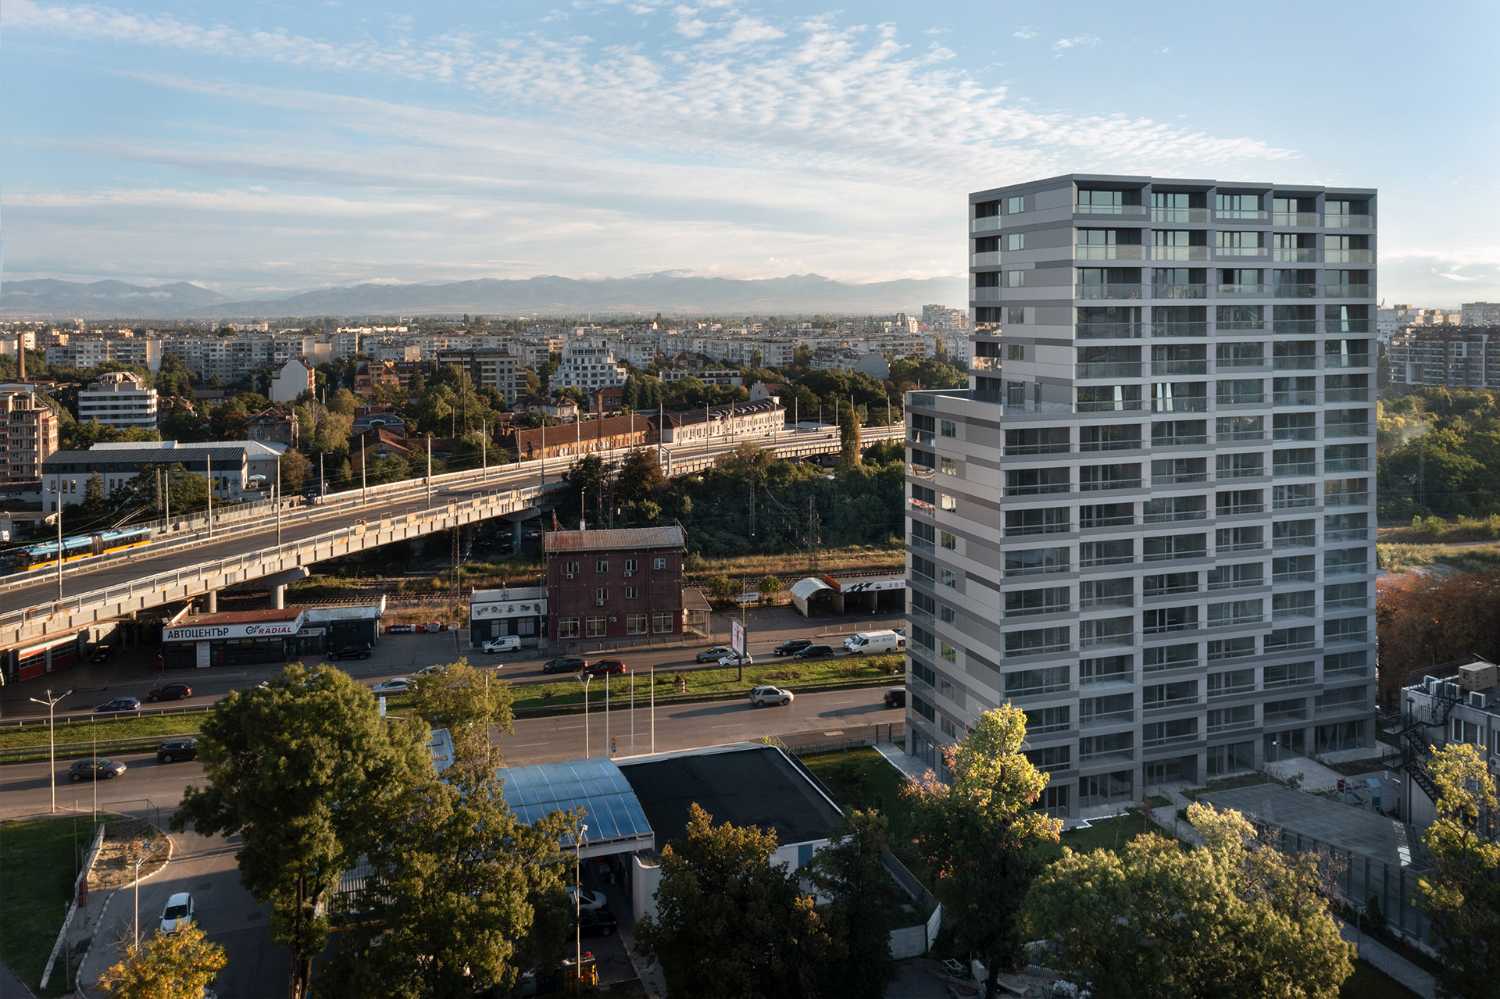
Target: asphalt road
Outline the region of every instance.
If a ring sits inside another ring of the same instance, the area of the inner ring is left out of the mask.
[[[162,682],[190,683],[194,697],[147,708],[174,709],[212,704],[234,690],[253,685],[278,673],[281,664],[158,671],[155,667],[156,647],[150,646],[120,651],[108,664],[82,664],[53,675],[0,688],[0,718],[44,717],[47,709],[29,699],[42,696],[44,687],[75,692],[58,706],[58,717],[91,713],[94,705],[116,697],[133,696],[143,699],[151,688]],[[430,634],[383,636],[368,660],[343,660],[334,664],[368,685],[396,676],[409,676],[428,665],[451,662],[465,655],[473,665],[503,665],[495,675],[515,684],[568,679],[564,676],[543,674],[541,667],[547,657],[530,650],[518,655],[489,655],[469,646],[467,630]],[[900,615],[804,619],[791,608],[756,609],[748,613],[749,649],[757,661],[772,660],[771,649],[789,638],[807,638],[838,647],[843,635],[874,628],[904,626]],[[710,644],[728,643],[728,615],[715,615],[713,642],[673,648],[611,650],[597,655],[623,658],[637,673],[652,668],[682,671],[700,667],[694,661],[694,653]]]
[[[665,705],[655,711],[655,748],[659,752],[809,732],[836,733],[850,727],[902,722],[904,710],[885,708],[880,687],[804,694],[787,707],[754,709],[744,700]],[[501,736],[496,743],[507,764],[518,765],[564,760],[584,756],[586,727],[590,755],[604,756],[612,739],[619,755],[631,755],[633,724],[635,753],[651,752],[651,716],[640,698],[635,711],[629,711],[629,684],[613,688],[607,726],[602,704],[591,711],[586,723],[582,714],[518,720],[513,735]],[[119,757],[129,768],[123,776],[98,784],[99,807],[168,819],[188,783],[202,780],[202,767],[196,762],[157,764],[153,754],[130,754]],[[0,766],[0,819],[36,814],[49,809],[48,765],[44,763]],[[90,810],[93,785],[68,783],[65,764],[58,764],[58,798],[61,806]]]

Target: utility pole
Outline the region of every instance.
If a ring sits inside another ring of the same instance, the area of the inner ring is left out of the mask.
[[[481,435],[482,481],[487,481],[488,477],[487,466],[487,421],[482,420]]]
[[[320,496],[326,496],[326,481],[324,469],[324,463],[325,453],[320,451],[319,471],[320,481]]]
[[[655,721],[654,717],[655,663],[653,662],[650,671],[650,686],[649,701],[650,705],[649,714],[650,740],[651,752],[655,754]]]
[[[542,416],[541,433],[541,441],[540,472],[539,487],[545,487],[545,466],[546,444],[546,416],[544,412]]]
[[[212,473],[211,452],[206,452],[207,486],[207,529],[209,538],[213,537],[213,519],[212,508],[214,489],[214,482]]]
[[[139,885],[140,881],[139,872],[143,857],[138,854],[134,860],[134,873],[135,877],[134,890],[134,913],[133,917],[134,929],[134,946],[138,950],[140,943],[139,920]]]
[[[431,433],[429,432],[426,439],[427,451],[426,483],[427,505],[429,509],[431,507],[432,493],[432,464]]]
[[[170,524],[170,467],[163,470],[164,490],[163,496],[164,500],[164,520]]]
[[[582,982],[581,947],[581,846],[589,827],[585,824],[580,823],[578,834],[575,838],[575,966],[574,971],[577,982]],[[580,985],[575,991],[581,991]]]
[[[592,677],[589,673],[584,675],[584,715],[585,729],[584,733],[585,741],[585,751],[584,755],[586,759],[590,757],[589,722],[589,717],[588,713],[589,703],[589,689]]]
[[[276,518],[276,536],[278,548],[282,543],[282,505],[281,460],[278,455],[276,468],[276,480],[274,490],[274,495]]]
[[[64,583],[63,572],[63,494],[61,490],[62,483],[59,479],[58,485],[56,515],[57,537],[57,600],[60,604],[63,599],[63,587]]]
[[[49,687],[46,692],[45,699],[29,698],[34,703],[44,705],[49,708],[49,782],[51,794],[51,812],[56,814],[55,733],[55,706],[72,693],[70,689],[54,697]]]
[[[367,503],[366,445],[363,436],[361,442],[361,504]]]
[[[607,671],[604,676],[605,698],[604,725],[604,741],[607,751],[607,759],[614,757],[614,747],[610,737],[610,675]]]

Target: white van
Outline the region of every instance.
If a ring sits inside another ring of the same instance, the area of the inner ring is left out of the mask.
[[[880,653],[904,650],[906,646],[906,638],[892,630],[881,630],[856,633],[846,638],[843,644],[845,650],[851,654]]]

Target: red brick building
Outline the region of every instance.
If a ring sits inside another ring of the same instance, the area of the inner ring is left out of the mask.
[[[650,528],[556,531],[544,533],[548,603],[547,638],[564,646],[613,640],[638,641],[680,635],[683,630],[682,564],[685,544],[683,529],[676,525]]]

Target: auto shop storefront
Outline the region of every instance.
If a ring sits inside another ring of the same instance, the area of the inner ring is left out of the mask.
[[[233,612],[192,617],[163,629],[163,662],[167,668],[203,668],[289,661],[294,658],[296,637],[305,624],[305,613],[300,609]]]

